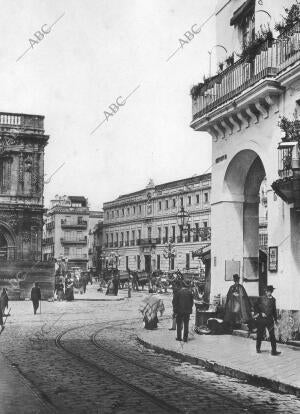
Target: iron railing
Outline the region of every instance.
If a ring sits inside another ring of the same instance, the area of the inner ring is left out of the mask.
[[[253,85],[262,79],[269,77],[274,77],[282,71],[300,59],[300,23],[297,23],[290,31],[272,41],[266,41],[261,50],[252,61],[248,62],[244,60],[240,60],[217,75],[201,87],[197,98],[193,99],[193,120],[206,114],[217,107],[236,96],[249,87]]]

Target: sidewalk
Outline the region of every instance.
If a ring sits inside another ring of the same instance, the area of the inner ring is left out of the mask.
[[[176,331],[168,331],[172,321],[168,321],[161,321],[158,329],[153,331],[141,330],[138,334],[139,341],[145,346],[159,352],[171,355],[191,364],[195,364],[204,366],[208,369],[218,373],[245,380],[255,385],[264,386],[273,390],[300,396],[300,349],[291,346],[278,344],[278,350],[283,353],[276,357],[270,355],[270,343],[265,341],[262,344],[262,353],[257,355],[254,340],[230,335],[199,335],[195,333],[191,333],[187,343],[176,341]]]
[[[6,359],[5,359],[0,352],[0,398],[1,414],[47,414],[57,412],[45,402],[42,399],[25,379],[18,372],[16,368],[11,367]]]

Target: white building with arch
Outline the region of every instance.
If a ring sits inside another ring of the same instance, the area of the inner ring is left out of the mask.
[[[289,136],[277,126],[282,116],[286,116],[293,126],[300,111],[300,21],[285,20],[279,34],[273,29],[274,40],[266,27],[273,28],[274,22],[278,22],[285,7],[292,8],[294,1],[266,1],[262,3],[254,0],[240,1],[223,1],[218,2],[216,13],[216,43],[224,45],[230,55],[234,55],[234,61],[210,78],[192,89],[193,118],[191,124],[193,130],[209,132],[212,138],[212,155],[213,161],[212,176],[211,213],[212,239],[211,244],[211,295],[225,296],[231,283],[232,272],[239,272],[244,286],[250,296],[257,296],[262,293],[266,285],[273,285],[276,289],[277,307],[293,315],[294,326],[291,330],[299,331],[300,287],[300,212],[297,200],[300,195],[299,186],[298,137],[297,132]],[[265,183],[268,215],[268,256],[259,249],[259,198],[261,183]],[[293,159],[292,164],[287,164],[286,153]],[[257,39],[261,34],[263,41],[258,45]],[[295,338],[296,332],[290,332],[289,336]],[[252,45],[252,50],[242,45]]]

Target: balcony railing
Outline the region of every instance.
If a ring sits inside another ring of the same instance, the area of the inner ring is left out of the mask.
[[[74,261],[87,260],[87,254],[72,254],[68,256],[68,261]]]
[[[78,238],[70,239],[60,238],[62,244],[86,244],[87,242],[87,238],[86,236],[82,238]]]
[[[195,235],[193,235],[193,242],[199,242],[199,235],[197,234]]]
[[[67,227],[75,228],[86,229],[87,227],[87,221],[83,221],[73,222],[63,219],[61,221],[61,227],[64,228],[69,228]]]
[[[134,246],[135,244],[135,240],[131,240],[130,243],[131,246]]]
[[[155,238],[147,238],[145,239],[140,239],[140,245],[152,245],[157,244],[157,239]]]
[[[177,243],[182,243],[183,241],[183,236],[178,236],[177,239]]]
[[[279,73],[300,59],[300,23],[297,23],[291,31],[283,36],[276,39],[272,42],[265,42],[260,52],[253,61],[249,62],[242,60],[237,61],[236,63],[219,74],[213,77],[201,87],[197,98],[193,99],[193,121],[197,118],[201,117],[220,105],[233,98],[249,87],[261,80],[267,77],[274,77]]]
[[[125,242],[125,246],[129,246],[129,240],[128,240],[126,241]]]
[[[114,247],[118,247],[118,242],[116,242],[118,241],[114,242]]]
[[[0,112],[0,126],[4,125],[5,126],[9,126],[20,129],[21,132],[23,128],[30,129],[28,128],[43,131],[44,129],[44,116],[38,115],[11,113]]]
[[[123,247],[124,243],[124,241],[120,241],[120,242],[119,246],[122,247]]]

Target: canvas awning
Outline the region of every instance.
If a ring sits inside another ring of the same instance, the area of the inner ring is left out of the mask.
[[[208,244],[192,252],[192,258],[197,257],[204,261],[212,259],[211,258],[211,249],[210,244]]]
[[[232,17],[230,21],[230,26],[240,24],[243,19],[244,19],[245,15],[249,14],[252,11],[254,11],[255,5],[255,0],[247,0],[234,12]]]

